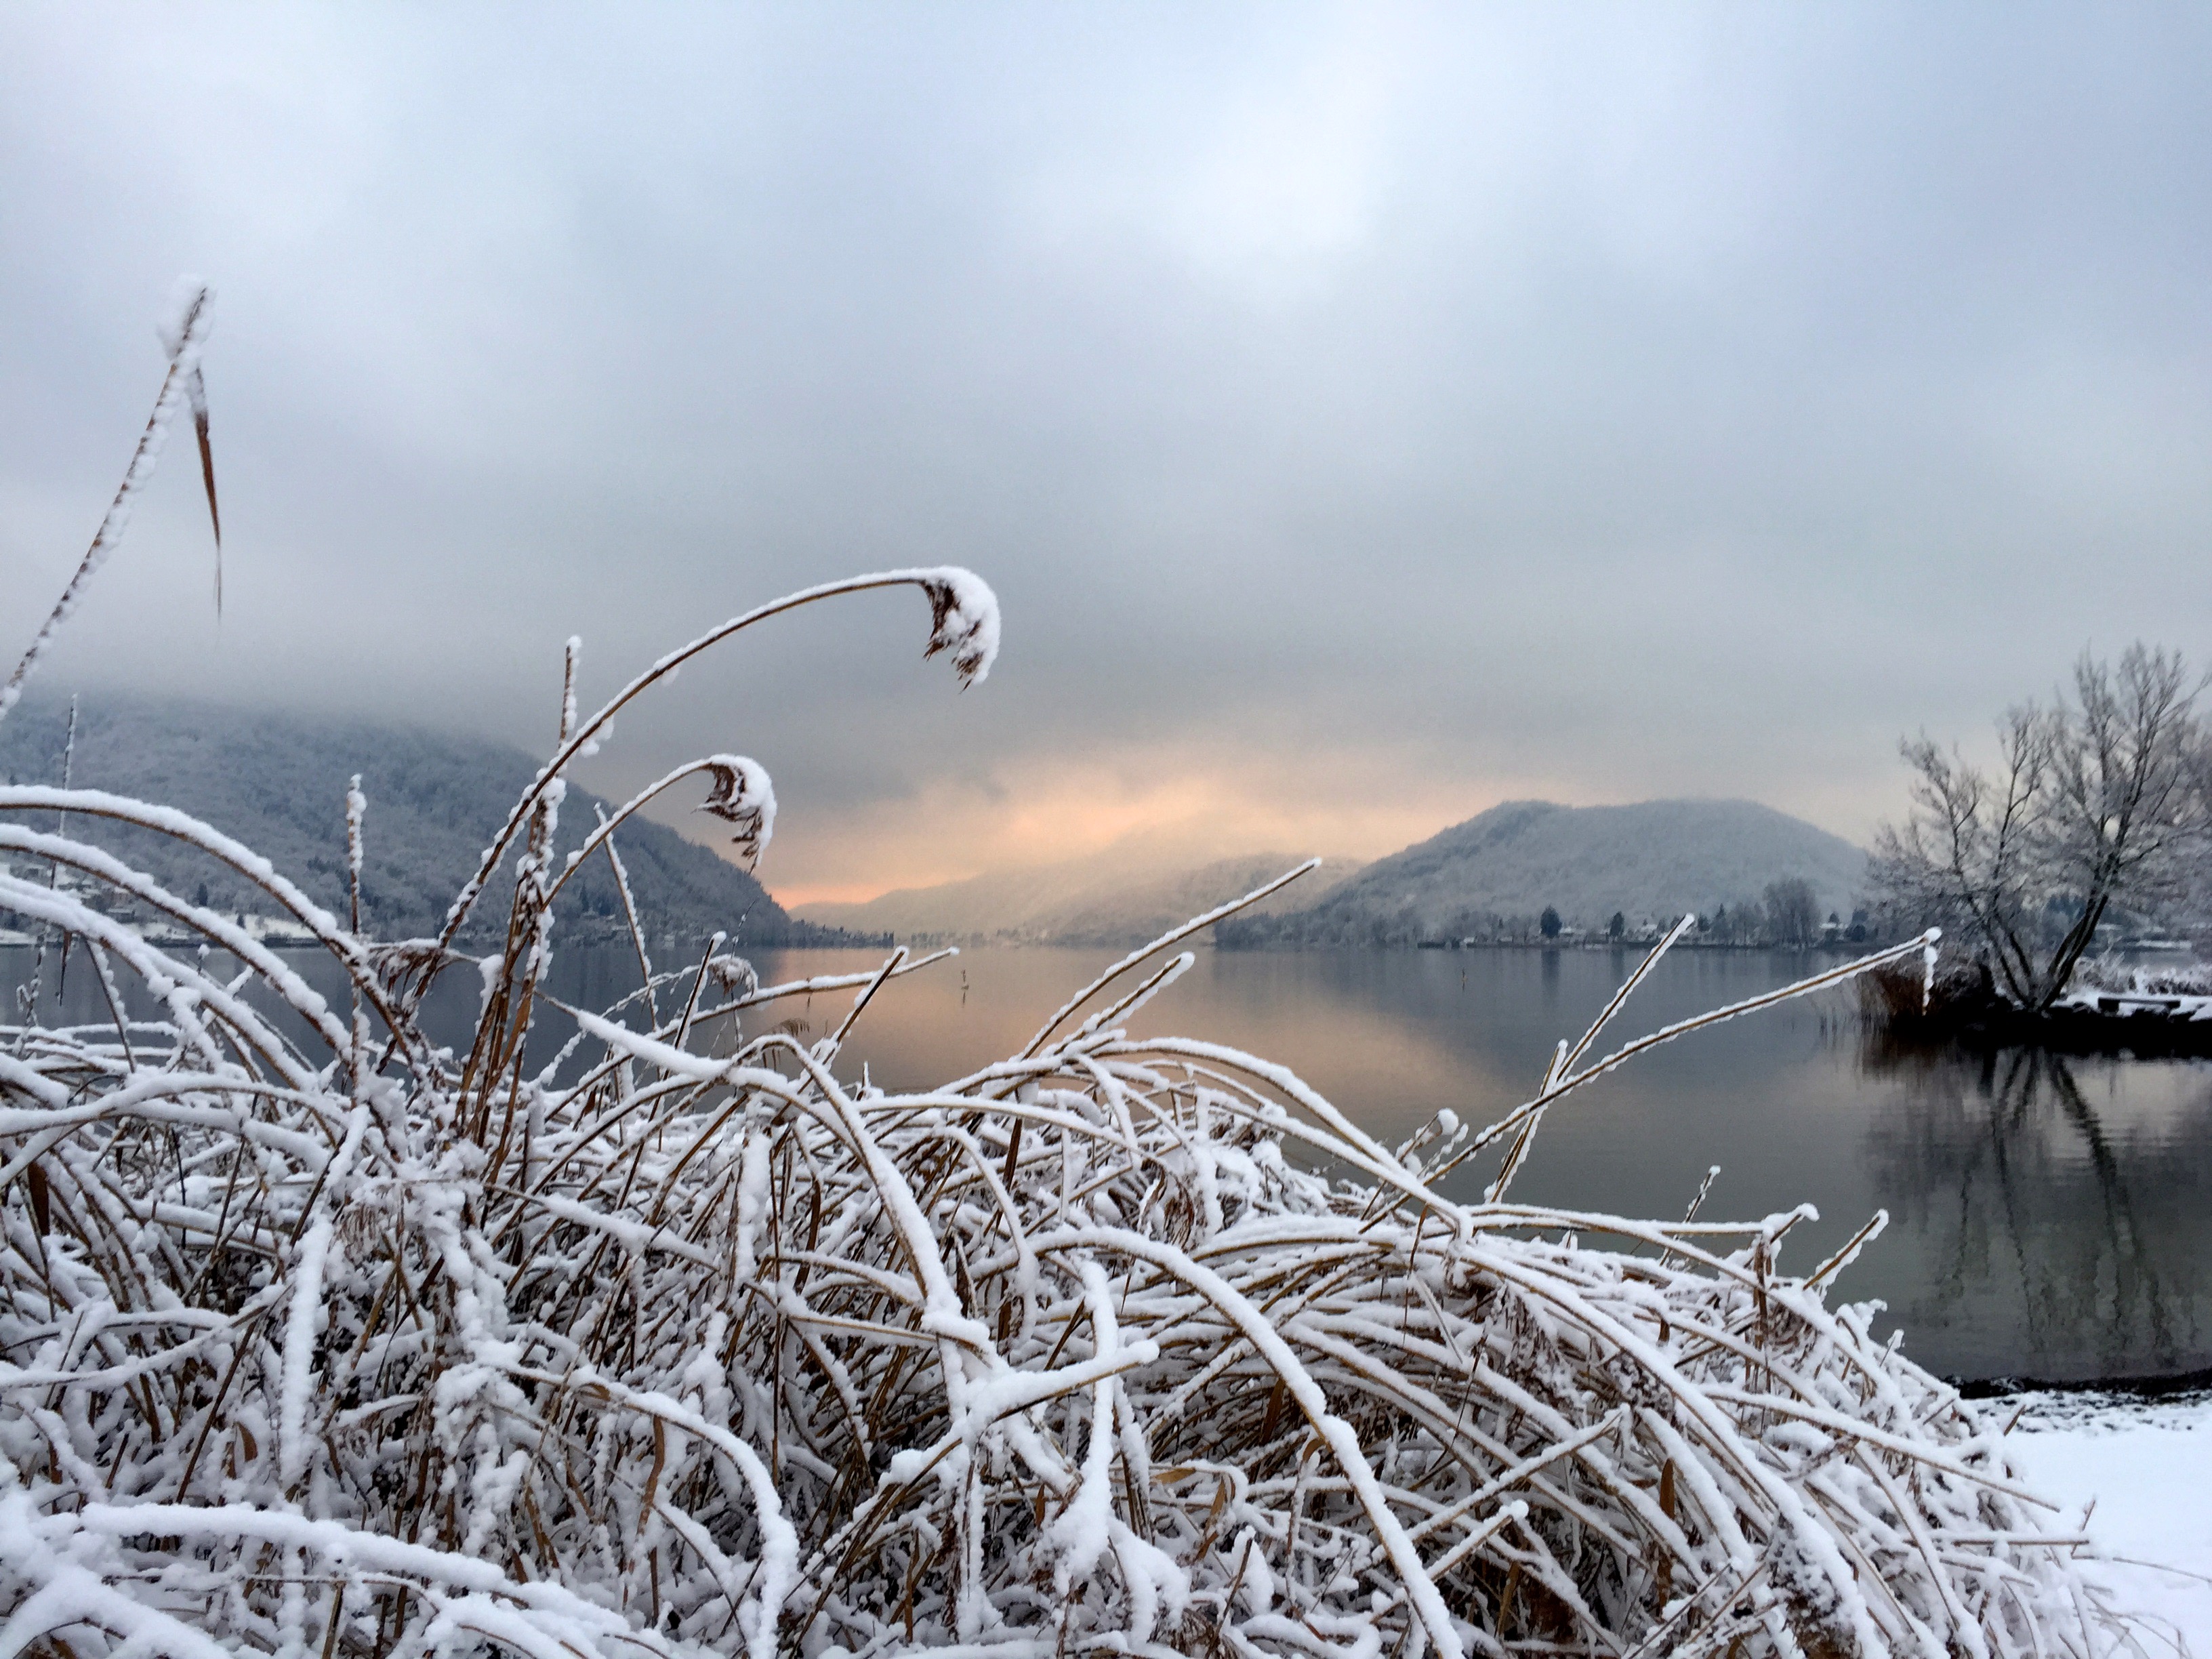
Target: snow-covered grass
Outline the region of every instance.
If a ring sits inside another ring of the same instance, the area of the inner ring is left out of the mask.
[[[52,860],[206,935],[243,967],[151,945],[88,904],[84,887],[0,877],[0,902],[72,937],[106,983],[134,975],[164,1006],[161,1020],[5,1030],[0,1355],[0,1580],[9,1649],[45,1632],[83,1655],[112,1647],[402,1654],[484,1643],[547,1655],[990,1645],[1014,1655],[1112,1649],[1220,1651],[2088,1651],[2114,1635],[1984,1426],[1818,1287],[1841,1263],[1788,1278],[1776,1255],[1802,1211],[1747,1224],[1646,1222],[1513,1205],[1505,1186],[1546,1111],[1676,1027],[1593,1060],[1601,1025],[1561,1052],[1538,1097],[1480,1135],[1445,1120],[1402,1147],[1380,1146],[1285,1070],[1211,1043],[1127,1036],[1128,1016],[1191,965],[1170,935],[1081,990],[1020,1054],[926,1093],[890,1096],[837,1075],[838,1033],[804,1047],[763,1016],[780,996],[851,988],[854,1018],[906,959],[846,980],[761,988],[741,961],[712,952],[600,1015],[545,1004],[559,762],[518,807],[448,927],[520,849],[505,948],[471,963],[438,943],[363,940],[211,827],[114,796],[22,785],[0,793],[0,847],[15,868]],[[37,822],[64,808],[176,836],[251,878],[346,970],[353,1006],[331,1006],[249,933]],[[434,1048],[414,1018],[429,976],[448,965],[482,975],[483,1017],[466,1054]],[[939,642],[988,635],[989,591],[965,572],[921,572]],[[765,775],[717,756],[708,804],[756,846],[769,832]],[[1438,1174],[1486,1145],[1510,1149],[1486,1202],[1447,1202]],[[573,1032],[558,1062],[525,1067],[526,1037],[543,1021]],[[252,981],[301,1018],[293,1040],[244,994]],[[566,757],[644,684],[593,717],[563,716]]]
[[[2040,1491],[2062,1504],[2065,1525],[2077,1524],[2097,1540],[2097,1556],[2082,1568],[2118,1602],[2144,1615],[2142,1641],[2148,1651],[2212,1655],[2212,1394],[2157,1401],[2093,1393],[2021,1395],[1983,1407],[2005,1421],[2018,1417],[2006,1443],[2008,1453]]]
[[[2071,989],[2137,994],[2199,998],[2212,997],[2212,964],[2197,962],[2144,965],[2113,957],[2087,959],[2077,970]]]
[[[970,684],[990,669],[999,612],[981,580],[945,568],[835,583],[745,613],[652,666],[589,718],[578,713],[573,648],[556,756],[513,811],[436,939],[381,943],[319,908],[255,854],[181,813],[107,794],[25,786],[0,790],[0,851],[13,871],[64,868],[210,939],[216,953],[155,945],[87,903],[83,885],[0,875],[0,904],[66,938],[111,995],[109,1024],[0,1028],[0,1654],[386,1656],[501,1650],[548,1659],[731,1653],[1209,1654],[2095,1654],[2127,1635],[1984,1419],[1821,1292],[1846,1255],[1790,1277],[1778,1255],[1804,1210],[1743,1224],[1644,1221],[1513,1204],[1509,1184],[1540,1124],[1583,1083],[1704,1020],[1599,1052],[1638,974],[1520,1109],[1480,1133],[1444,1117],[1401,1146],[1382,1146],[1282,1067],[1201,1041],[1129,1036],[1129,1018],[1192,964],[1177,929],[1080,989],[1019,1054],[927,1092],[890,1095],[839,1074],[839,1044],[889,979],[924,966],[895,952],[877,973],[763,988],[744,962],[709,949],[644,989],[596,1014],[544,997],[565,769],[687,657],[793,605],[885,584],[918,586],[932,605],[930,641]],[[135,823],[229,866],[330,953],[350,989],[328,1003],[252,934],[52,825],[58,811]],[[774,796],[757,766],[720,755],[684,769],[747,851],[768,842]],[[483,1011],[466,1050],[434,1047],[416,1017],[434,975],[479,975]],[[851,990],[846,1024],[808,1046],[772,1024],[781,997]],[[451,942],[513,869],[502,948],[471,962]],[[1443,1175],[1493,1146],[1502,1169],[1480,1204],[1443,1198]],[[1730,1017],[1922,951],[1917,941],[1710,1018]],[[374,803],[349,799],[349,865],[357,878]],[[133,979],[161,1012],[125,1018]]]
[[[2057,1007],[2126,1018],[2148,1017],[2179,1022],[2212,1021],[2212,964],[2199,963],[2142,966],[2118,960],[2102,959],[2083,963]]]

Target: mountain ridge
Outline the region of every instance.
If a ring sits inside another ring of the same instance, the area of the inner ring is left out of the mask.
[[[106,693],[81,699],[72,783],[163,804],[204,820],[253,849],[328,909],[346,913],[344,792],[358,772],[368,799],[362,888],[365,931],[388,939],[430,935],[542,763],[520,750],[492,741],[355,717],[310,718],[214,703]],[[746,871],[659,823],[633,817],[615,837],[648,938],[690,942],[722,930],[733,944],[759,945],[864,942],[789,916]],[[264,910],[268,899],[237,872],[163,835],[95,820],[71,826],[182,895],[227,909]],[[0,727],[0,773],[13,781],[60,782],[68,705],[51,696],[25,701]],[[608,861],[597,854],[574,872],[555,911],[569,943],[628,939],[619,892]],[[596,823],[592,808],[614,805],[570,783],[562,805],[558,848],[572,849]],[[477,939],[506,926],[507,895],[488,890],[463,936]]]
[[[1745,799],[1675,799],[1576,808],[1539,800],[1508,801],[1371,864],[1311,906],[1277,917],[1237,918],[1219,927],[1218,942],[1230,947],[1411,943],[1420,939],[1532,931],[1538,911],[1549,905],[1568,924],[1601,928],[1615,911],[1632,921],[1755,905],[1767,884],[1796,878],[1810,884],[1820,912],[1847,915],[1864,884],[1867,854],[1850,842],[1771,807]]]

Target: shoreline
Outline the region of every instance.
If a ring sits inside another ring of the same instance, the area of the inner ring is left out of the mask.
[[[2160,1401],[2184,1403],[2200,1396],[2212,1398],[2212,1365],[2201,1369],[2164,1376],[2140,1376],[2097,1379],[2062,1381],[2014,1376],[1976,1379],[1945,1378],[1966,1401],[2005,1400],[2025,1395],[2059,1395],[2073,1396],[2102,1396],[2141,1402]]]
[[[2120,1007],[2110,1012],[2075,1005],[2057,1007],[2038,1016],[2011,1009],[1978,1008],[1970,1012],[1936,1011],[1926,1016],[1867,1010],[1869,1024],[1886,1040],[1905,1048],[1960,1048],[1976,1054],[2022,1048],[2068,1055],[2124,1056],[2138,1059],[2212,1059],[2212,1021],[2191,1010],[2176,1013],[2147,1006]]]

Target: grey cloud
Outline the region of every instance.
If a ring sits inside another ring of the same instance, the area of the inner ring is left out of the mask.
[[[804,619],[689,674],[609,751],[611,787],[677,754],[739,744],[775,767],[794,843],[810,821],[951,775],[1006,789],[1007,768],[1108,742],[1295,752],[1386,746],[1413,772],[1552,777],[1587,800],[1704,789],[1806,806],[1853,835],[1895,803],[1894,732],[1965,728],[2054,676],[2081,644],[2147,635],[2204,653],[2203,545],[2212,522],[2212,210],[2204,196],[2212,25],[2186,10],[1532,9],[1485,11],[1078,9],[173,12],[52,7],[0,18],[0,155],[10,259],[0,270],[0,568],[15,593],[50,592],[98,512],[152,383],[146,323],[177,268],[203,270],[223,291],[210,364],[232,540],[231,614],[215,629],[190,501],[164,492],[56,664],[56,675],[370,708],[543,742],[564,635],[582,632],[593,685],[767,592],[857,568],[957,559],[993,580],[1009,613],[1001,670],[972,697],[919,665],[920,606],[885,599]]]

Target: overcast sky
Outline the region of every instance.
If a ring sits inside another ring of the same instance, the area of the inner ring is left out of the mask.
[[[927,611],[912,593],[876,596],[782,622],[700,664],[626,720],[586,781],[613,793],[699,751],[738,749],[769,766],[784,805],[763,877],[785,897],[844,896],[1082,852],[1143,829],[1200,849],[1385,852],[1503,799],[1747,795],[1862,840],[1902,805],[1899,732],[1980,733],[2002,703],[2049,688],[2077,651],[2146,637],[2212,657],[2212,11],[2200,7],[1103,7],[108,8],[77,3],[0,9],[0,570],[13,659],[89,538],[161,375],[153,325],[179,270],[218,288],[208,368],[228,540],[225,617],[181,449],[41,682],[377,712],[545,746],[556,716],[562,639],[584,636],[586,696],[714,621],[789,587],[886,565],[968,563],[1002,597],[1006,643],[990,683],[966,695],[919,655]]]

